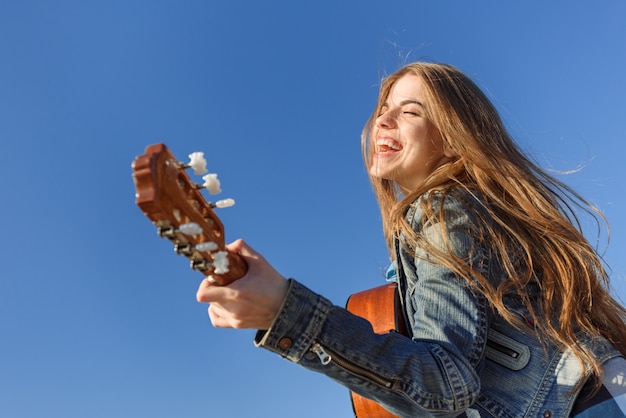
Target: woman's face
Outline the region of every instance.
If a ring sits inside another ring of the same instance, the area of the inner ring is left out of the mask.
[[[390,180],[396,182],[405,194],[414,190],[437,168],[454,157],[454,153],[445,145],[440,133],[425,116],[425,97],[422,79],[415,75],[410,74],[400,77],[393,86],[376,119],[372,130],[373,154],[369,171],[372,176]]]

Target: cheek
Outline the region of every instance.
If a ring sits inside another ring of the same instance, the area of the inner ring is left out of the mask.
[[[379,130],[375,125],[369,130],[369,143],[372,144],[375,140],[378,134]]]
[[[367,158],[368,162],[371,163],[372,157],[374,155],[376,148],[375,140],[378,130],[373,128],[370,132],[370,134],[366,140],[366,147],[365,151]]]

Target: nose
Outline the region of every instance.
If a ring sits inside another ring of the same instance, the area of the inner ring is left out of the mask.
[[[392,111],[387,110],[379,115],[376,119],[376,126],[380,128],[390,128],[394,127],[396,122],[395,119],[394,115]]]

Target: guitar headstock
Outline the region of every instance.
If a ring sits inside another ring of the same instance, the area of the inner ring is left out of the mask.
[[[247,270],[246,262],[238,255],[225,250],[224,226],[213,209],[217,207],[225,207],[234,203],[231,198],[210,204],[200,191],[205,187],[213,193],[219,192],[219,184],[215,174],[205,175],[205,185],[195,184],[186,172],[186,168],[192,168],[198,173],[204,169],[206,163],[201,153],[190,154],[192,161],[188,164],[180,163],[164,144],[155,144],[147,147],[143,155],[136,157],[132,165],[136,194],[136,203],[146,216],[154,223],[160,236],[170,239],[175,245],[176,252],[189,258],[191,268],[199,271],[206,276],[210,275],[217,284],[225,285],[243,276]]]

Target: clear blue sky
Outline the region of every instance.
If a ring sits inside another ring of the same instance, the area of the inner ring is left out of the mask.
[[[150,144],[164,141],[181,160],[192,151],[205,151],[211,171],[219,173],[224,196],[237,199],[237,207],[221,211],[228,240],[243,237],[266,255],[284,275],[295,277],[340,305],[353,292],[381,284],[381,270],[387,262],[377,209],[361,161],[358,135],[375,102],[379,77],[407,61],[423,59],[453,63],[474,78],[494,100],[519,143],[545,167],[559,170],[584,169],[562,178],[604,211],[612,225],[611,243],[605,253],[618,295],[626,300],[625,146],[626,138],[626,3],[622,1],[581,2],[425,1],[136,1],[4,1],[0,3],[0,180],[3,242],[0,260],[0,417],[59,417],[350,417],[349,393],[340,386],[253,346],[253,331],[214,330],[194,294],[201,277],[159,237],[135,205],[130,163]]]

